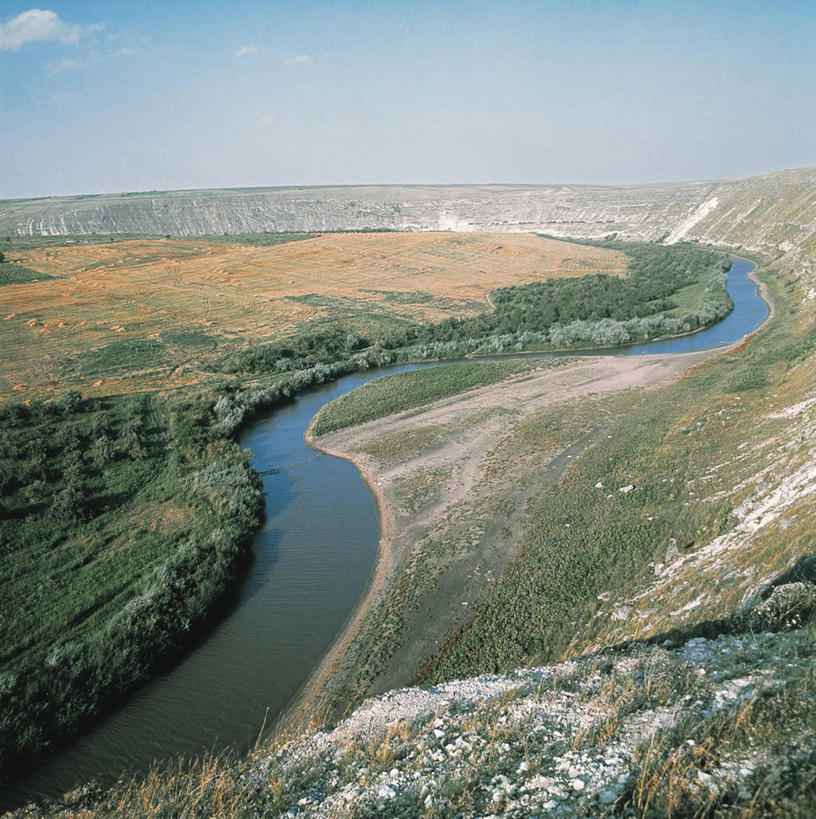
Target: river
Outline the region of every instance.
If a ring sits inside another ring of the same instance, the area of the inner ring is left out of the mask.
[[[104,785],[114,782],[122,772],[144,772],[153,760],[184,754],[191,756],[232,746],[242,751],[254,743],[266,715],[271,720],[289,703],[321,660],[365,588],[375,560],[379,533],[375,504],[355,467],[346,461],[319,453],[306,446],[302,436],[311,419],[325,403],[384,373],[371,371],[345,376],[336,382],[311,389],[252,425],[244,433],[240,443],[254,453],[253,467],[261,473],[266,497],[266,522],[253,543],[254,558],[225,617],[173,668],[140,688],[124,705],[0,796],[0,810],[27,801],[55,798],[78,784],[93,780]],[[736,307],[718,324],[692,335],[604,352],[643,354],[690,352],[730,344],[756,328],[767,316],[768,308],[748,274],[754,265],[734,257],[727,287]]]

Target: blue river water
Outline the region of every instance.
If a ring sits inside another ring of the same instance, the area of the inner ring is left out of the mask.
[[[110,785],[124,772],[144,772],[154,760],[232,747],[242,751],[254,743],[266,715],[273,718],[289,703],[321,660],[365,589],[375,561],[379,530],[374,501],[356,469],[346,461],[318,453],[307,446],[302,437],[310,420],[324,404],[385,372],[371,371],[352,375],[308,391],[250,426],[241,439],[242,445],[254,453],[253,467],[262,474],[266,498],[266,523],[253,542],[253,561],[226,616],[171,670],[144,685],[120,709],[60,751],[43,766],[0,795],[0,809],[25,801],[52,798],[88,780]],[[768,307],[747,275],[754,268],[750,262],[734,258],[727,285],[736,308],[719,324],[689,336],[599,352],[603,354],[646,354],[687,352],[730,344],[756,328],[768,315]]]

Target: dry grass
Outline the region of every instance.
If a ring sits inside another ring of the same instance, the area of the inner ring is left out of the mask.
[[[22,400],[71,385],[88,394],[135,391],[193,383],[207,376],[198,371],[200,362],[224,353],[231,346],[279,339],[326,318],[350,320],[363,330],[368,322],[433,321],[452,315],[473,314],[488,307],[487,293],[494,288],[555,276],[573,276],[600,271],[623,273],[626,259],[620,253],[548,240],[530,234],[388,234],[331,234],[284,244],[262,247],[190,240],[136,240],[105,244],[41,248],[16,252],[21,264],[56,278],[3,287],[0,329],[4,360],[0,381],[0,398]]]

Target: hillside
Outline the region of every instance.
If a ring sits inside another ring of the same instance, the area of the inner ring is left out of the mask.
[[[278,229],[325,230],[332,219],[355,197],[347,225],[376,227],[484,229],[492,209],[491,230],[539,230],[557,235],[695,239],[753,252],[777,309],[773,322],[739,348],[704,364],[668,387],[636,395],[602,440],[577,457],[561,482],[543,489],[528,502],[519,557],[484,604],[424,670],[425,685],[372,699],[332,730],[283,735],[242,761],[200,761],[103,794],[77,791],[66,804],[75,812],[86,806],[97,815],[209,815],[502,815],[813,816],[816,775],[813,550],[816,527],[816,415],[816,170],[807,169],[730,182],[614,189],[499,188],[443,189],[388,189],[388,201],[408,201],[386,226],[383,189],[319,191],[225,193],[224,197],[257,197],[239,206],[260,209],[263,202],[305,202],[303,224]],[[194,227],[187,193],[166,204],[184,230]],[[634,488],[622,500],[592,490],[595,484]],[[36,203],[2,203],[2,213],[18,207],[15,226]],[[58,225],[65,213],[27,222],[31,229]],[[98,208],[125,206],[127,200],[106,198]],[[214,192],[202,212],[219,214]],[[93,206],[91,199],[73,203],[78,215]],[[564,546],[557,563],[548,562],[555,545]]]
[[[177,237],[262,232],[377,230],[422,231],[427,230],[541,232],[557,236],[598,238],[614,233],[625,239],[652,240],[665,237],[672,241],[687,237],[775,254],[800,248],[816,227],[816,167],[737,180],[645,185],[619,187],[494,185],[488,186],[384,186],[317,188],[282,188],[140,193],[26,200],[0,201],[0,236],[111,234],[141,234]]]

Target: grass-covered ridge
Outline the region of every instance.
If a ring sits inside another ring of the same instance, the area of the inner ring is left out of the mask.
[[[794,507],[796,525],[753,536],[742,545],[739,566],[762,568],[733,572],[711,592],[718,563],[705,571],[692,568],[673,585],[667,582],[658,607],[656,593],[646,593],[637,606],[625,600],[650,580],[653,566],[687,554],[692,562],[695,551],[730,532],[748,512],[739,506],[755,492],[769,492],[756,474],[778,476],[781,469],[805,468],[811,455],[806,433],[783,457],[778,455],[779,437],[785,434],[786,420],[770,411],[811,393],[816,383],[804,360],[813,356],[813,331],[779,275],[766,268],[761,274],[771,287],[778,309],[775,321],[746,346],[711,361],[677,383],[642,397],[608,429],[608,436],[581,456],[559,485],[546,488],[530,501],[523,550],[518,560],[506,572],[490,600],[427,666],[422,679],[428,682],[508,669],[533,662],[552,661],[580,649],[669,629],[678,624],[736,611],[759,574],[780,573],[808,548],[802,533],[816,530],[813,507],[804,500]],[[617,490],[631,484],[635,490],[623,494]]]
[[[369,382],[324,406],[310,425],[310,432],[318,436],[332,431],[421,406],[466,390],[488,385],[544,365],[539,361],[509,361],[505,362],[470,362],[451,365],[442,365],[397,373]]]
[[[773,633],[721,635],[718,639],[681,639],[666,647],[634,646],[566,663],[446,684],[427,690],[405,689],[373,699],[334,729],[316,734],[283,732],[244,758],[212,757],[163,767],[142,780],[123,781],[106,793],[86,786],[41,813],[59,817],[65,809],[89,818],[143,816],[277,816],[299,813],[317,817],[350,816],[509,816],[680,817],[708,815],[754,819],[812,816],[814,806],[814,628],[805,618],[797,629]],[[674,723],[665,718],[668,713],[683,714]]]

